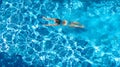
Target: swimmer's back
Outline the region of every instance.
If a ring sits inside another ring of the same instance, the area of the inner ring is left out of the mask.
[[[62,21],[59,19],[55,19],[55,22],[59,25],[60,25]]]

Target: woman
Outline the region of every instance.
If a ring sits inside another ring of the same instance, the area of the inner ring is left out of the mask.
[[[43,17],[43,19],[48,20],[52,20],[56,23],[54,24],[45,24],[45,26],[56,26],[61,25],[73,27],[80,28],[84,28],[84,25],[82,25],[78,22],[71,22],[69,25],[67,20],[63,20],[63,21],[59,19],[55,18],[49,18]]]

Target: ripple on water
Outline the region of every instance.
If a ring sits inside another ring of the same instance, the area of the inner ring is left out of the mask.
[[[75,43],[76,42],[72,40],[68,40],[70,45],[70,46],[73,50],[76,49]]]
[[[13,7],[9,7],[8,9],[7,7],[7,11],[12,13],[16,13],[17,9],[18,8]]]
[[[7,27],[6,29],[6,24],[4,23],[5,24],[0,24],[0,34],[1,34],[6,31]]]
[[[35,33],[29,30],[27,36],[28,34],[28,39],[26,40],[31,41],[32,39],[36,39],[36,37]]]
[[[31,16],[26,15],[28,16],[20,15],[23,16],[23,22],[21,22],[21,25],[26,25],[30,24],[31,21],[29,20],[31,20],[30,17]]]
[[[8,29],[11,29],[18,30],[19,28],[20,27],[15,24],[13,23],[8,23],[7,26]]]
[[[2,4],[2,0],[0,0],[0,6]]]
[[[112,56],[107,54],[105,54],[100,58],[102,58],[102,62],[100,62],[104,65],[102,66],[109,66],[109,67],[117,65],[116,64],[116,63]]]
[[[32,2],[30,0],[26,1],[28,0],[24,0],[23,3],[24,6],[29,6],[29,8],[32,4]]]
[[[27,33],[29,29],[29,26],[27,25],[23,25],[21,28],[21,30],[26,30]]]
[[[76,60],[74,59],[76,58],[70,58],[72,59],[68,60],[72,62],[71,66],[74,67],[81,67],[82,64]]]
[[[26,34],[29,34],[25,31],[21,31],[18,33],[18,37],[23,40],[26,41],[26,38],[29,36]]]
[[[0,60],[3,59],[7,58],[9,55],[8,54],[4,52],[0,52]]]
[[[56,5],[54,4],[56,3],[50,2],[45,4],[46,5],[46,9],[49,11],[53,11]],[[50,8],[50,6],[51,6],[51,7]]]
[[[45,23],[42,21],[42,14],[38,14],[36,15],[38,22],[39,20],[39,24]]]
[[[21,7],[20,10],[21,13],[24,14],[28,12],[28,9],[24,7]]]
[[[46,40],[44,46],[45,44],[44,50],[50,50],[54,45],[54,43],[52,41],[48,40]]]
[[[0,44],[4,42],[4,41],[1,37],[0,40]],[[1,46],[0,45],[0,47],[1,47]]]
[[[43,44],[39,43],[31,42],[30,45],[30,47],[34,49],[39,52],[40,51],[41,51],[43,46],[41,45]]]
[[[38,28],[34,30],[36,31],[40,34],[39,35],[45,36],[49,34],[49,32],[47,28],[42,27],[38,27]]]
[[[15,23],[14,24],[20,25],[20,22],[19,18],[20,18],[18,14],[13,14],[11,17],[11,23]]]
[[[37,16],[32,16],[31,18],[30,16],[31,22],[28,23],[32,26],[37,24],[37,18],[34,18]]]
[[[81,53],[81,55],[89,59],[90,58],[92,57],[95,49],[92,47],[86,47]]]
[[[21,52],[23,53],[26,52],[27,47],[25,46],[28,44],[19,44],[21,45],[17,44],[15,44],[13,45],[18,47],[16,48],[17,47],[13,48],[13,46],[11,46],[11,50],[15,50],[17,49]],[[15,51],[11,51],[13,52]]]
[[[68,57],[72,56],[73,52],[72,50],[68,50],[65,56]]]
[[[119,51],[112,51],[112,54],[116,57],[120,57],[120,55]]]
[[[6,19],[7,20],[11,15],[11,11],[10,13],[9,9],[8,9],[4,11],[3,15],[4,21]]]
[[[42,36],[38,35],[36,39],[37,40],[40,42],[44,40],[44,38]]]
[[[30,49],[30,47],[26,50],[28,50],[28,54],[32,55],[35,51],[34,51],[32,47]]]
[[[33,65],[31,66],[36,67],[44,67],[45,65],[44,66],[44,61],[38,58],[34,58],[32,62]]]
[[[27,65],[23,60],[21,55],[13,54],[14,55],[9,55],[9,54],[4,52],[0,52],[0,67],[15,67],[13,66],[18,67],[18,65],[22,67],[26,66],[25,67],[27,66],[28,67]]]
[[[14,36],[15,32],[11,30],[7,30],[4,34],[3,32],[3,38],[7,39],[6,40],[6,41],[11,42],[12,42],[13,34]]]
[[[67,61],[63,61],[65,62],[62,62],[62,66],[65,67],[67,67]]]
[[[32,9],[34,9],[34,11],[37,11],[35,12],[39,11],[41,5],[38,1],[38,3],[32,3],[35,5],[32,5]],[[34,14],[35,14],[35,13],[34,12]]]
[[[85,67],[92,67],[92,64],[86,61],[82,62],[82,65],[80,66]]]
[[[78,40],[77,38],[77,46],[81,46],[83,48],[87,46],[88,42],[84,40]]]
[[[54,45],[53,51],[55,51],[57,53],[63,49],[64,49],[64,46],[60,45]]]
[[[19,31],[21,32],[17,32],[17,35],[16,33],[14,39],[13,37],[13,42],[16,44],[20,44],[27,43],[27,40],[28,36],[26,31]]]
[[[7,60],[9,56],[8,53],[2,52],[0,52],[0,65],[1,67],[5,64],[7,64]]]
[[[68,52],[65,48],[62,48],[58,51],[60,52],[56,52],[59,54],[59,57],[64,58]]]
[[[69,60],[64,60],[66,61],[62,62],[62,66],[65,67],[70,67],[72,64],[73,63]]]

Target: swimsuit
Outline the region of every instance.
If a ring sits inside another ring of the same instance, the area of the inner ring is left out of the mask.
[[[55,22],[59,25],[63,22],[59,19],[55,19]]]

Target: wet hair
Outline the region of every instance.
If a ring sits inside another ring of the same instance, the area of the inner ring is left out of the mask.
[[[55,19],[55,22],[59,25],[61,21],[60,19]]]

